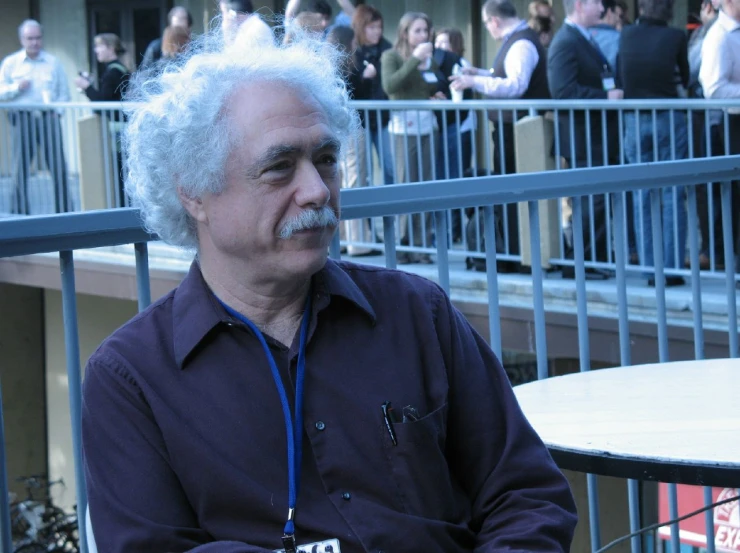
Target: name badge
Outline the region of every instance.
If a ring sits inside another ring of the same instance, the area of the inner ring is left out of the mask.
[[[297,553],[341,553],[340,545],[338,539],[331,539],[297,546]],[[285,553],[285,549],[274,550],[274,553]]]
[[[431,84],[435,84],[439,82],[437,77],[434,72],[430,71],[424,71],[423,73],[422,71],[422,76],[427,83]]]
[[[602,80],[603,90],[607,92],[615,89],[616,87],[615,79],[611,72],[606,71],[601,75]]]

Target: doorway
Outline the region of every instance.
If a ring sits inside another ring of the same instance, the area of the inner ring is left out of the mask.
[[[88,0],[87,7],[89,31],[89,36],[93,37],[101,33],[113,33],[119,36],[126,51],[120,58],[129,70],[134,71],[140,64],[146,49],[150,42],[160,37],[166,21],[167,5],[166,0]],[[92,71],[97,76],[100,71],[94,55],[91,51]]]

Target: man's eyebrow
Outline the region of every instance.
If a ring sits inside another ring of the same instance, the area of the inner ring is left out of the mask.
[[[270,147],[264,152],[251,164],[247,168],[245,173],[252,178],[258,178],[261,168],[265,167],[287,156],[293,156],[299,154],[303,151],[302,147],[296,145],[286,144],[277,144]],[[313,153],[325,150],[330,150],[336,152],[340,151],[341,147],[340,141],[334,137],[327,137],[322,140],[312,149]]]

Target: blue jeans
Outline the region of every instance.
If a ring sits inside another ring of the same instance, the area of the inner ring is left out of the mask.
[[[634,113],[625,113],[625,134],[624,147],[627,163],[635,163],[684,159],[688,157],[687,114],[680,112],[673,112],[673,128],[671,128],[671,113],[666,111],[656,113],[654,125],[652,113],[643,113],[636,117]],[[684,260],[687,235],[687,216],[685,202],[685,188],[676,186],[653,190],[661,196],[662,226],[664,264],[665,268],[681,268]],[[635,233],[642,265],[654,266],[651,206],[649,190],[636,191],[634,209]],[[672,129],[674,135],[673,146],[670,139]]]
[[[383,184],[394,184],[394,168],[395,168],[390,140],[390,135],[388,129],[384,127],[369,131],[371,141],[375,148],[381,167],[383,174]],[[370,182],[375,183],[371,173]],[[370,174],[372,167],[370,167]]]

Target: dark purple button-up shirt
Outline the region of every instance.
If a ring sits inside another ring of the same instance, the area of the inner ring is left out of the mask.
[[[393,553],[552,552],[568,551],[576,521],[575,508],[569,486],[519,409],[503,369],[491,350],[434,283],[404,272],[330,261],[313,278],[313,303],[307,344],[301,482],[295,518],[298,544],[337,537],[343,553],[388,551]],[[115,332],[91,357],[85,374],[83,406],[83,440],[91,518],[100,553],[192,552],[251,553],[280,549],[288,498],[286,430],[278,393],[264,352],[255,336],[219,304],[195,263],[180,286]],[[267,337],[292,406],[298,339],[289,349]],[[393,444],[383,419],[381,405],[390,400],[397,410],[409,405],[417,409],[419,421],[394,424],[398,445]]]

